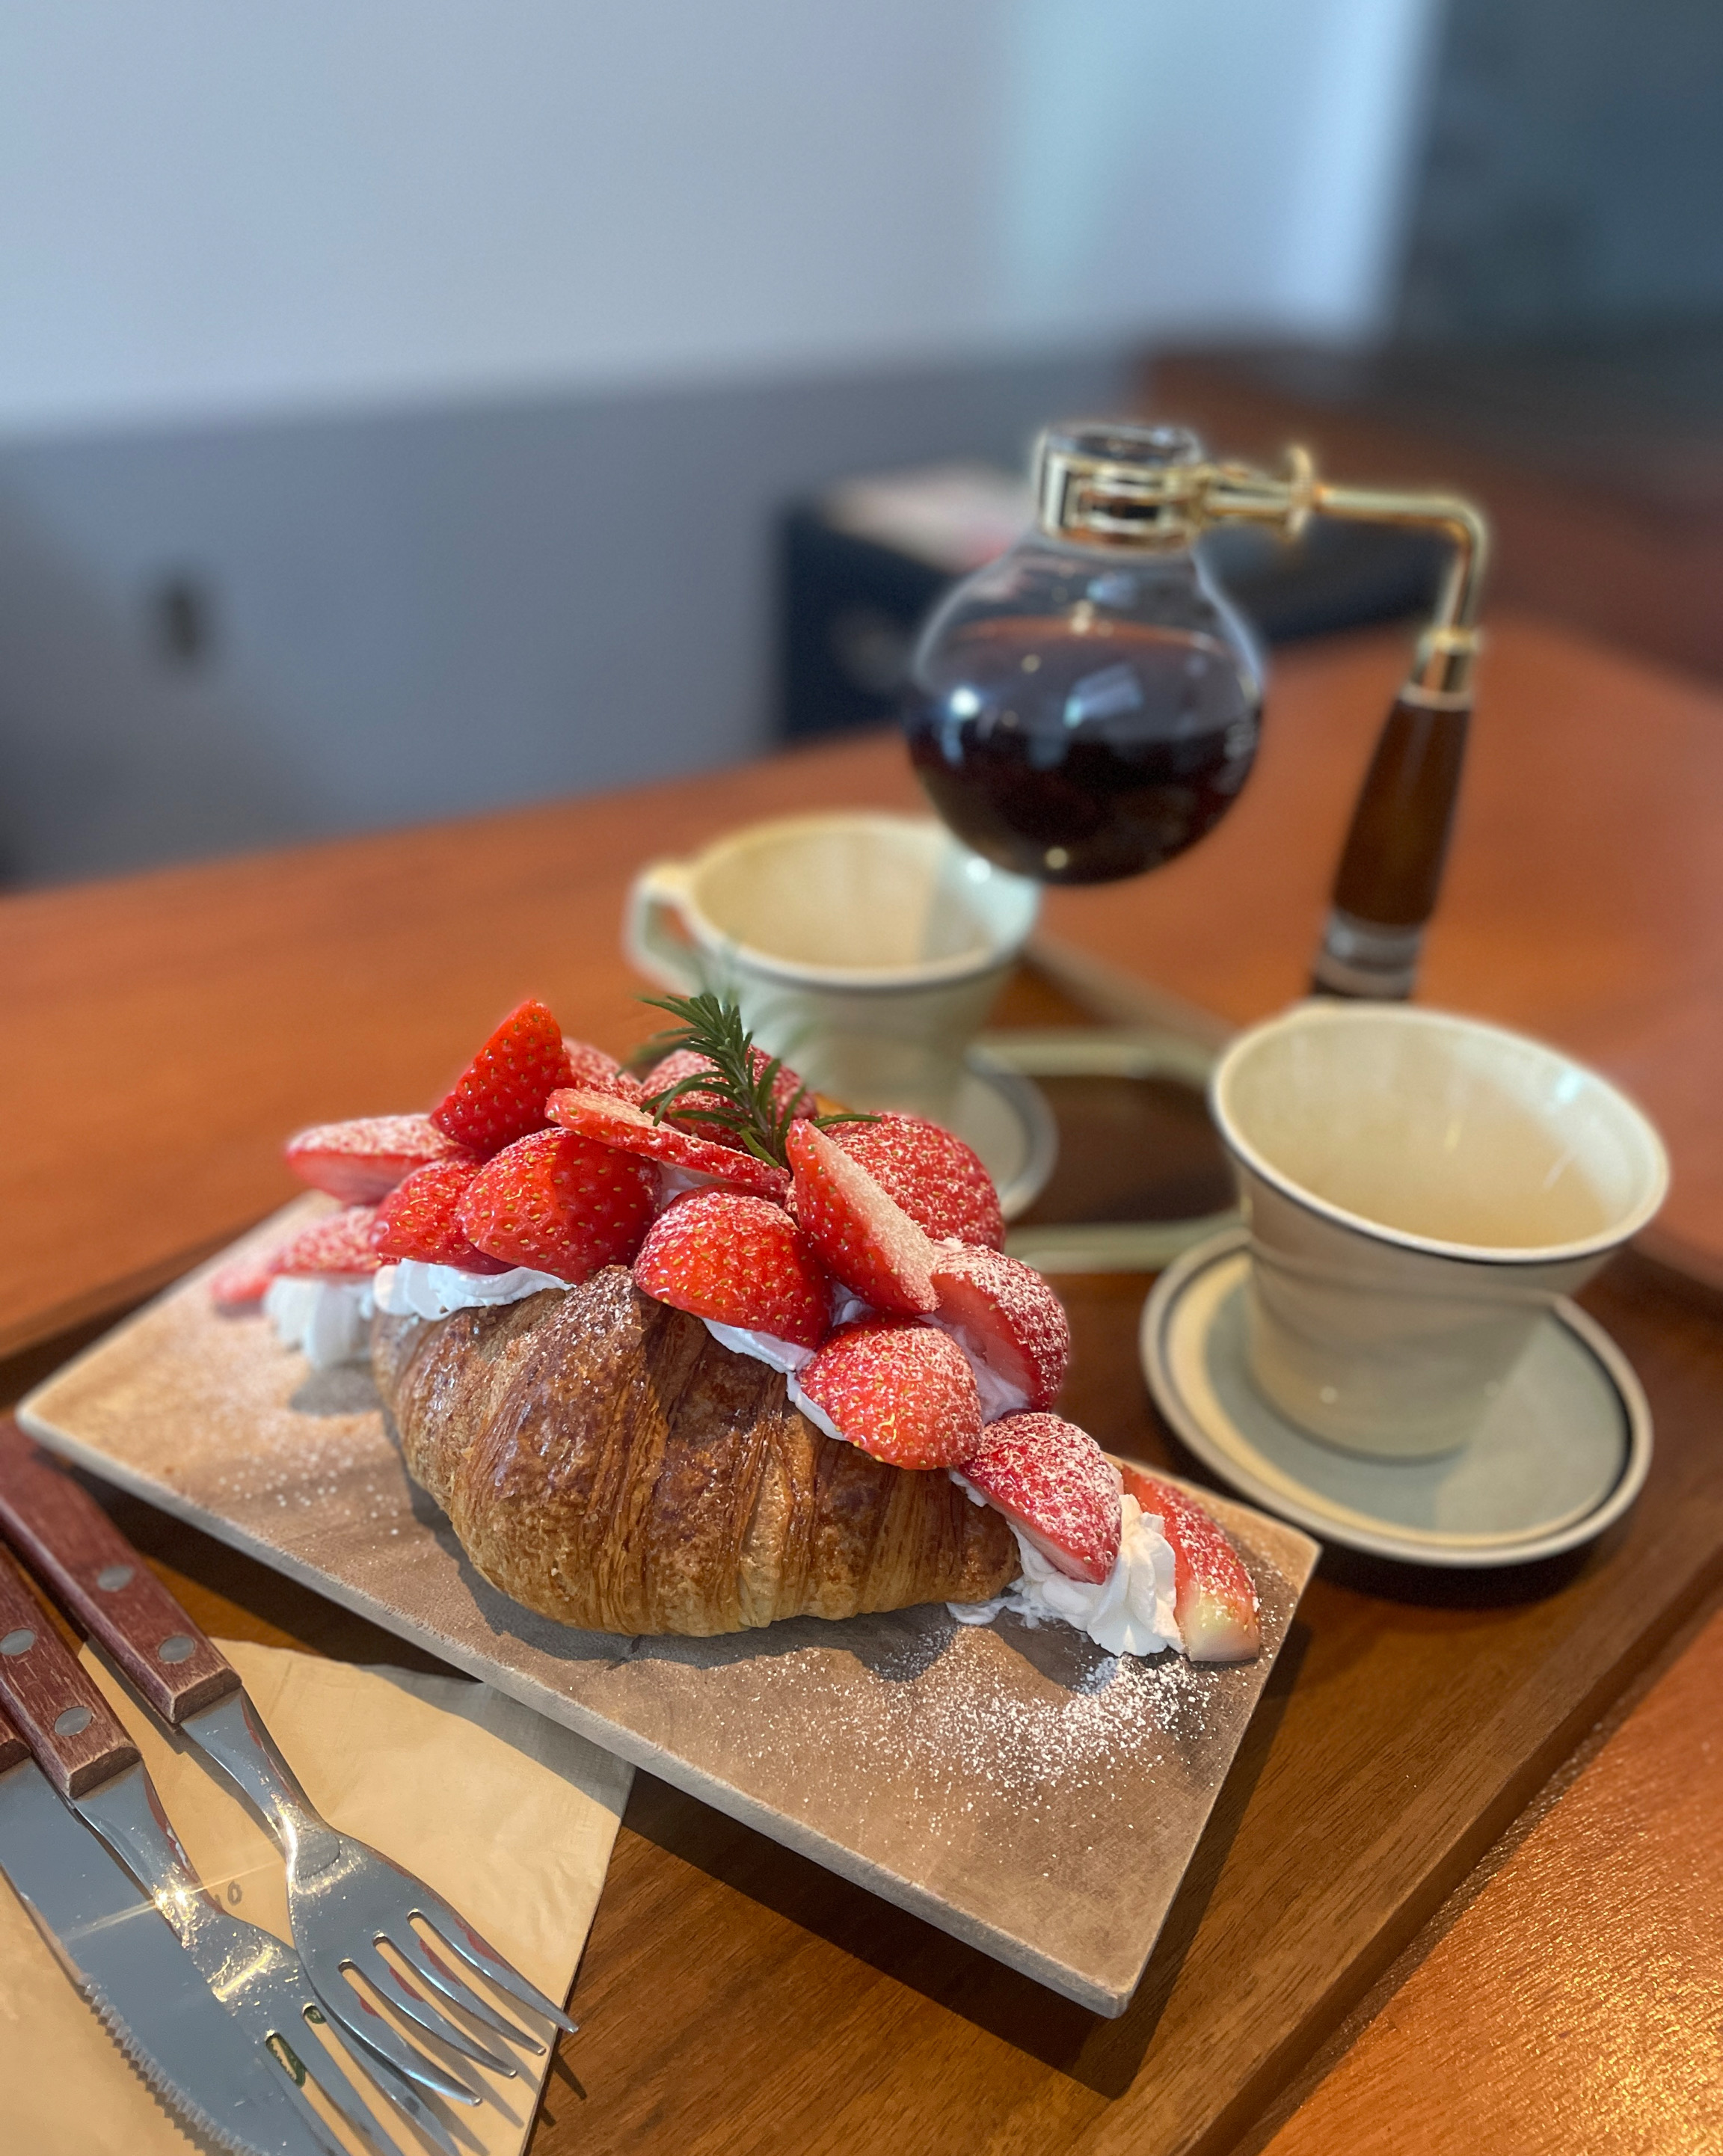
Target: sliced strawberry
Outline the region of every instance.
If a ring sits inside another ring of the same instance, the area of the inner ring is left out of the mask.
[[[710,1059],[690,1049],[679,1049],[660,1060],[641,1081],[641,1096],[649,1101],[689,1078],[716,1070]],[[772,1106],[780,1113],[787,1110],[793,1117],[808,1117],[818,1113],[814,1096],[796,1072],[782,1064],[772,1084]],[[709,1106],[708,1099],[696,1091],[685,1096],[671,1106],[665,1120],[726,1144],[741,1143],[690,1112]],[[750,1065],[756,1079],[771,1060],[765,1050],[755,1045],[749,1050]]]
[[[936,1245],[932,1278],[938,1301],[937,1321],[954,1332],[965,1350],[1022,1396],[1020,1404],[1036,1410],[1052,1408],[1064,1380],[1071,1352],[1069,1323],[1061,1301],[1043,1276],[1023,1262],[992,1249],[950,1241]]]
[[[633,1265],[636,1283],[645,1294],[705,1320],[771,1335],[806,1348],[816,1348],[829,1329],[830,1285],[808,1240],[782,1208],[756,1197],[709,1188],[679,1199],[653,1223]]]
[[[564,1060],[562,1032],[553,1015],[542,1003],[530,999],[518,1006],[498,1027],[454,1086],[432,1112],[430,1119],[448,1137],[487,1158],[518,1138],[546,1126],[545,1101],[551,1091],[562,1082]]]
[[[273,1267],[276,1273],[295,1277],[329,1275],[351,1277],[375,1273],[382,1261],[370,1243],[377,1208],[369,1205],[355,1205],[318,1220],[294,1237],[276,1255]]]
[[[223,1310],[240,1310],[259,1303],[279,1270],[278,1262],[280,1245],[236,1259],[211,1275],[208,1284],[213,1301]]]
[[[608,1147],[711,1177],[716,1181],[761,1197],[780,1199],[787,1194],[789,1180],[784,1171],[753,1156],[658,1121],[644,1110],[615,1097],[566,1088],[551,1093],[547,1109],[555,1124]]]
[[[1095,1584],[1105,1583],[1118,1557],[1121,1536],[1120,1475],[1094,1439],[1074,1424],[1046,1413],[1021,1413],[987,1424],[975,1454],[961,1468],[964,1476],[1013,1522],[1058,1570],[1071,1578]]]
[[[466,1158],[465,1151],[423,1115],[405,1114],[365,1118],[314,1127],[298,1133],[285,1147],[287,1163],[303,1181],[348,1204],[373,1203],[385,1196],[415,1169],[434,1161]]]
[[[372,1247],[387,1261],[416,1260],[480,1274],[495,1274],[510,1269],[505,1262],[479,1250],[459,1226],[457,1212],[484,1164],[467,1158],[431,1163],[413,1172],[381,1203],[372,1229]]]
[[[565,1040],[563,1068],[558,1082],[561,1086],[619,1097],[638,1106],[643,1096],[642,1084],[604,1051],[587,1043]]]
[[[931,1327],[872,1317],[838,1328],[797,1375],[800,1392],[829,1418],[845,1440],[883,1460],[908,1470],[963,1466],[983,1436],[974,1377],[962,1353],[949,1337]]]
[[[794,1208],[798,1222],[812,1238],[828,1270],[853,1291],[881,1312],[909,1316],[931,1313],[938,1301],[932,1281],[934,1247],[926,1235],[857,1162],[811,1121],[793,1122],[786,1142],[794,1175]]]
[[[1226,1534],[1203,1508],[1182,1491],[1128,1465],[1123,1470],[1125,1488],[1146,1514],[1158,1516],[1175,1558],[1175,1613],[1187,1656],[1194,1661],[1228,1662],[1251,1659],[1261,1650],[1259,1599],[1248,1573]]]
[[[1004,1243],[1004,1225],[997,1189],[978,1156],[958,1137],[936,1123],[906,1114],[885,1113],[869,1120],[834,1124],[828,1132],[834,1142],[864,1167],[897,1205],[932,1237],[999,1248]]]
[[[456,1209],[456,1225],[479,1250],[510,1266],[531,1267],[578,1285],[605,1264],[628,1260],[638,1248],[653,1214],[656,1185],[649,1169],[608,1147],[563,1131],[543,1131],[522,1137],[484,1165]]]

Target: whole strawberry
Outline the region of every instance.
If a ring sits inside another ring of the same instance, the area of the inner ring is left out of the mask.
[[[556,1019],[544,1004],[531,999],[522,1003],[499,1025],[462,1075],[431,1113],[430,1121],[445,1135],[482,1158],[489,1158],[520,1137],[546,1125],[545,1103],[551,1091],[564,1081],[565,1059],[562,1036]]]
[[[455,1210],[456,1225],[479,1250],[510,1266],[531,1267],[578,1286],[603,1265],[632,1259],[651,1219],[656,1197],[656,1178],[642,1163],[600,1144],[563,1131],[534,1132],[485,1163]]]
[[[807,1237],[782,1208],[758,1197],[712,1188],[680,1198],[653,1223],[633,1265],[635,1281],[644,1293],[704,1319],[815,1348],[828,1331],[830,1284]]]
[[[462,1159],[428,1164],[407,1177],[379,1205],[372,1232],[372,1245],[381,1257],[392,1262],[412,1260],[448,1266],[477,1274],[495,1274],[509,1269],[505,1262],[479,1250],[458,1225],[458,1210],[483,1168],[477,1161]]]
[[[941,1126],[910,1114],[884,1113],[870,1118],[833,1125],[832,1140],[866,1169],[898,1207],[934,1239],[955,1238],[963,1242],[999,1249],[1004,1243],[1004,1224],[997,1189],[979,1157],[962,1141]]]
[[[907,1469],[932,1469],[963,1465],[983,1438],[980,1406],[973,1375],[961,1352],[950,1337],[931,1327],[887,1319],[868,1319],[839,1327],[797,1376],[802,1394],[828,1417],[844,1439],[885,1461]]]

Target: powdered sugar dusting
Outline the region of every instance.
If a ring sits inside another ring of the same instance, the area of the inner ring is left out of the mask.
[[[1177,1656],[1113,1656],[1064,1625],[1032,1630],[1011,1617],[966,1630],[936,1605],[832,1624],[808,1619],[720,1639],[623,1639],[572,1631],[514,1604],[472,1571],[441,1517],[408,1483],[364,1372],[311,1373],[259,1317],[223,1317],[200,1280],[138,1318],[59,1374],[38,1395],[33,1419],[120,1481],[594,1738],[1090,2003],[1123,2005],[1171,1902],[1279,1649],[1312,1556],[1305,1537],[1236,1506],[1216,1504],[1262,1595],[1264,1654],[1253,1664],[1196,1668]]]

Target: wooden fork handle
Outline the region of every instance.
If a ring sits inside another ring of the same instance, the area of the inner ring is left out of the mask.
[[[40,1450],[9,1419],[0,1424],[0,1528],[86,1633],[104,1648],[154,1712],[171,1727],[242,1687],[239,1676],[72,1475]]]
[[[141,1756],[100,1693],[58,1634],[52,1620],[12,1563],[0,1556],[0,1700],[51,1783],[67,1800],[79,1797],[138,1760]]]

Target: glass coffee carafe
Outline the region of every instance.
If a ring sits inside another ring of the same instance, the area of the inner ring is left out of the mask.
[[[1264,669],[1254,638],[1198,562],[1187,526],[1159,534],[1134,521],[1119,533],[1092,507],[1079,522],[1044,525],[953,591],[929,622],[915,656],[905,721],[913,764],[940,814],[971,847],[1004,868],[1053,883],[1081,885],[1155,869],[1203,837],[1230,807],[1252,767],[1259,729]],[[1044,443],[1043,460],[1064,452],[1160,469],[1201,464],[1201,446],[1187,430],[1169,426],[1054,429]]]
[[[970,847],[1004,868],[1054,884],[1089,884],[1151,871],[1201,839],[1225,815],[1249,775],[1259,738],[1264,670],[1254,636],[1214,583],[1195,548],[1203,531],[1222,521],[1252,521],[1294,538],[1311,514],[1438,530],[1450,541],[1451,558],[1437,609],[1382,732],[1355,813],[1314,973],[1315,989],[1341,995],[1397,997],[1412,993],[1424,927],[1435,903],[1460,775],[1477,640],[1475,611],[1487,539],[1477,511],[1454,497],[1346,487],[1319,480],[1304,452],[1294,450],[1286,478],[1210,460],[1187,429],[1138,423],[1074,422],[1049,429],[1037,448],[1037,526],[1004,555],[956,585],[926,624],[913,658],[903,718],[913,764],[940,815]]]

